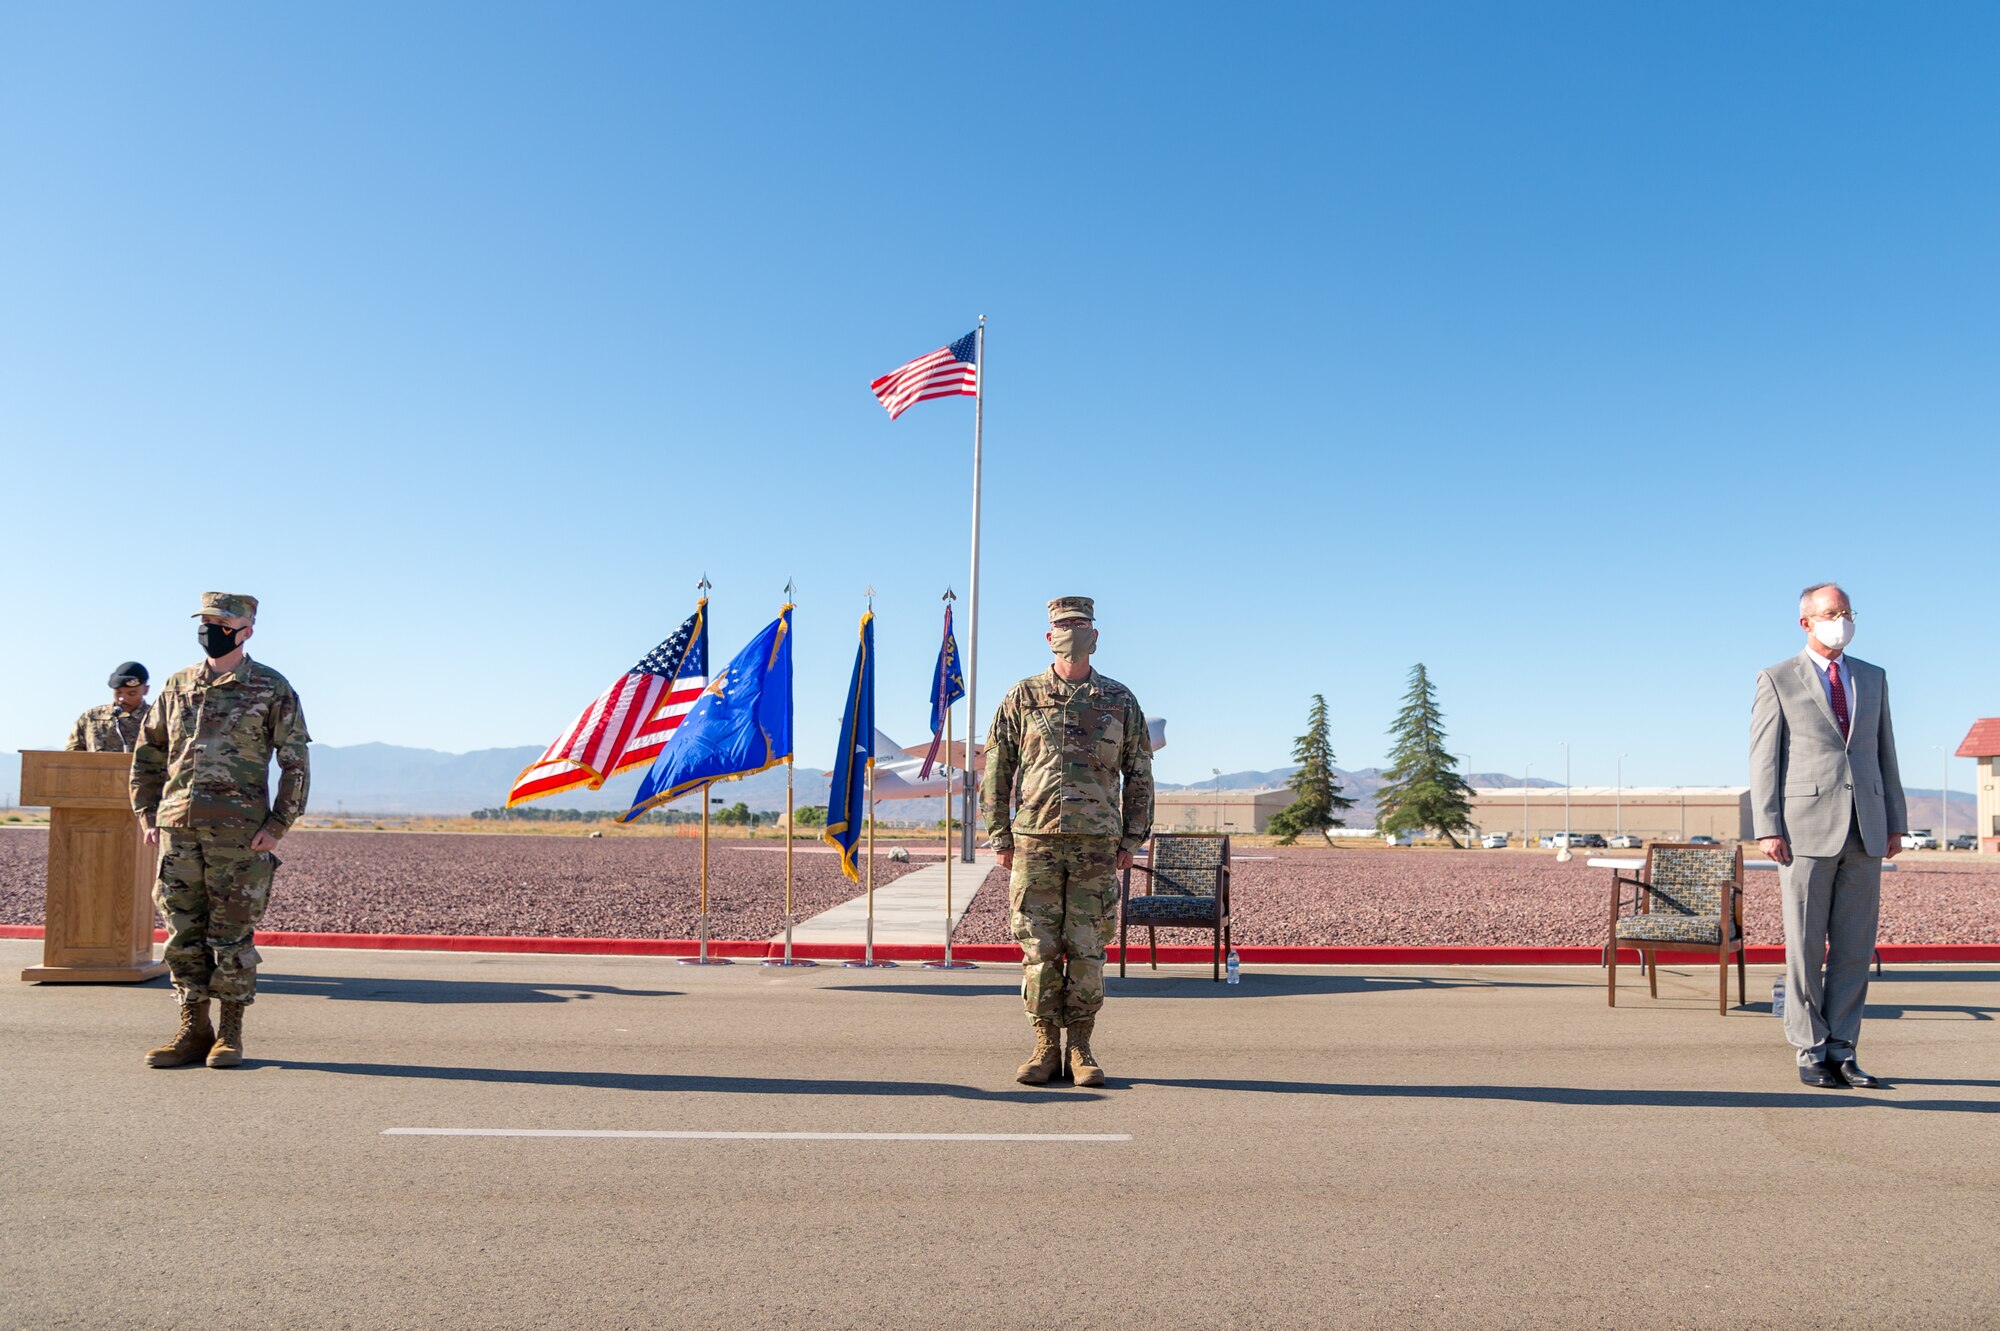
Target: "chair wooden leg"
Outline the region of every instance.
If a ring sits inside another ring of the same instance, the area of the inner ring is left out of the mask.
[[[1745,972],[1745,953],[1747,949],[1739,947],[1736,954],[1736,961],[1739,996],[1739,1006],[1747,1006],[1747,996]]]
[[[1126,958],[1128,925],[1121,915],[1119,942],[1120,953],[1119,964],[1119,978],[1124,978],[1126,974]]]
[[[1157,949],[1156,926],[1148,924],[1149,952],[1149,964],[1152,969],[1157,970]]]
[[[1646,967],[1651,997],[1657,999],[1658,995],[1657,979],[1659,967],[1659,962],[1657,952],[1649,952],[1645,949],[1641,949],[1642,960],[1649,960],[1651,964]]]
[[[1728,963],[1728,954],[1724,952],[1718,952],[1718,1009],[1719,1015],[1727,1016],[1727,985],[1729,968]]]
[[[1616,1002],[1617,967],[1617,947],[1614,939],[1607,951],[1608,955],[1607,972],[1607,994],[1608,1006],[1615,1008]]]
[[[1212,982],[1219,982],[1221,975],[1221,932],[1219,928],[1212,932]]]

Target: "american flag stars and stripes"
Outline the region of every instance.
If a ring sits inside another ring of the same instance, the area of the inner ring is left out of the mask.
[[[516,781],[508,796],[507,807],[581,786],[596,790],[610,777],[630,768],[651,763],[663,750],[706,686],[707,637],[704,602],[669,638],[658,645],[601,694]]]
[[[871,382],[871,391],[894,419],[916,402],[957,395],[975,396],[978,392],[977,331],[916,359]]]

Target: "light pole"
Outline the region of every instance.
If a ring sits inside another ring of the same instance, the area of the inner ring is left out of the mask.
[[[1617,782],[1615,798],[1616,802],[1617,830],[1617,835],[1622,837],[1622,759],[1630,754],[1621,754],[1618,759],[1617,766]]]
[[[1220,768],[1212,768],[1213,780],[1212,793],[1215,805],[1215,831],[1220,832],[1222,828],[1221,804],[1219,790]]]
[[[1949,764],[1950,752],[1942,746],[1932,745],[1933,749],[1941,753],[1941,805],[1938,844],[1941,849],[1949,849]]]
[[[1522,843],[1524,848],[1528,846],[1530,838],[1529,809],[1529,792],[1532,763],[1528,762],[1525,767],[1522,786],[1523,790],[1523,822]]]
[[[1571,842],[1571,765],[1570,761],[1571,747],[1569,741],[1560,741],[1565,751],[1565,803],[1564,830],[1561,847],[1556,858],[1560,862],[1568,862],[1572,857],[1570,846]]]
[[[1471,764],[1469,753],[1456,755],[1463,765],[1464,769],[1463,776],[1466,782],[1466,788],[1471,792],[1470,779]],[[1476,824],[1467,837],[1467,847],[1470,847],[1473,837],[1478,832]]]
[[[1571,765],[1570,761],[1571,753],[1570,741],[1562,741],[1561,744],[1565,751],[1565,819],[1564,826],[1565,838],[1571,833]]]

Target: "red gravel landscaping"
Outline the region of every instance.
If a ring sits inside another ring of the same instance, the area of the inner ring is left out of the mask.
[[[1611,871],[1532,852],[1339,849],[1255,850],[1269,859],[1239,859],[1233,867],[1233,940],[1243,946],[1350,945],[1489,945],[1534,946],[1599,945],[1606,934]],[[1966,855],[1945,859],[1904,859],[1885,877],[1879,941],[1886,943],[1989,943],[2000,941],[2000,861]],[[953,937],[961,943],[1009,943],[1006,876],[996,872],[975,899]],[[1746,875],[1745,927],[1752,945],[1783,944],[1776,873],[1753,870]],[[1207,933],[1162,930],[1161,943],[1206,944]]]
[[[271,930],[687,939],[696,933],[698,844],[692,839],[300,831],[286,838],[279,851],[284,863],[264,926]],[[1597,945],[1604,936],[1610,873],[1533,851],[1253,850],[1235,863],[1235,938],[1241,945]],[[1897,871],[1885,875],[1880,939],[1886,943],[2000,943],[2000,857],[1938,856],[1899,859]],[[766,939],[782,930],[783,852],[780,841],[711,842],[711,938]],[[0,831],[0,924],[40,924],[42,919],[45,831]],[[833,856],[800,844],[795,861],[796,913],[805,918],[855,896]],[[1006,874],[995,872],[978,892],[954,937],[960,943],[1009,943]],[[1749,874],[1745,922],[1752,944],[1781,944],[1776,874],[1758,870]],[[935,858],[935,846],[908,865],[877,858],[878,887]],[[1183,945],[1204,936],[1180,930],[1162,938]]]
[[[688,838],[369,833],[298,831],[286,837],[277,850],[282,862],[263,928],[314,932],[691,939],[697,934],[699,843]],[[710,938],[762,940],[783,931],[783,842],[710,841]],[[0,924],[42,924],[46,832],[0,831]],[[855,896],[832,854],[808,853],[795,855],[795,909],[801,919]],[[877,854],[877,887],[926,862],[898,865]]]

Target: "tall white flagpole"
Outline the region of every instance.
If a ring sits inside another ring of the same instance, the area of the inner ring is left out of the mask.
[[[981,490],[983,430],[983,399],[987,368],[984,348],[986,316],[980,315],[975,350],[977,361],[973,471],[973,493],[968,643],[966,760],[963,765],[963,822],[962,861],[975,862],[978,776],[974,760],[977,741],[979,715],[976,703],[978,656]]]

